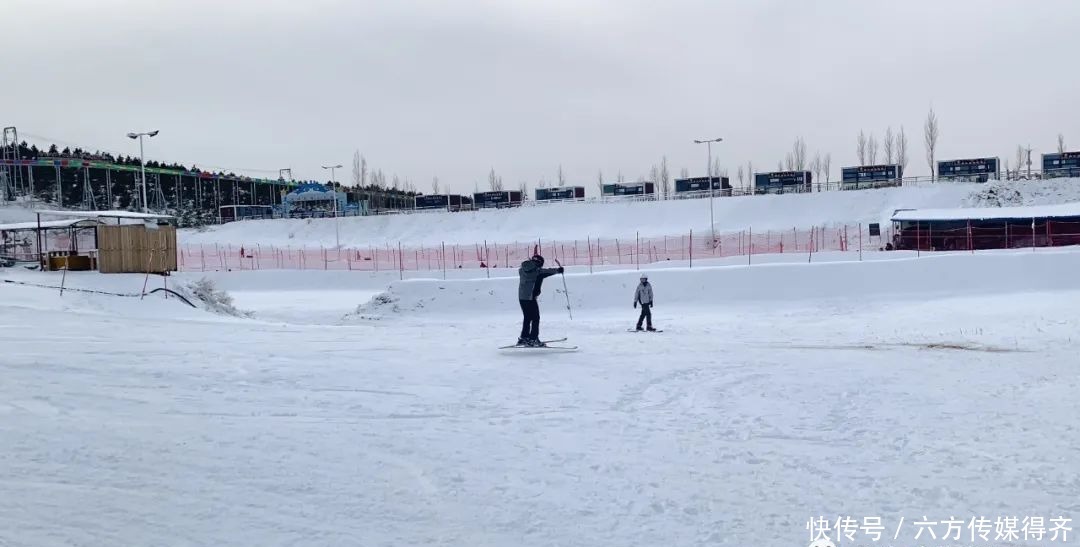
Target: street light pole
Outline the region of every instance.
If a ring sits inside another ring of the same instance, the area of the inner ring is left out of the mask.
[[[336,247],[340,249],[340,235],[338,215],[338,205],[336,185],[336,179],[335,172],[336,168],[342,168],[342,164],[330,166],[322,166],[323,169],[329,169],[331,172],[331,189],[333,193],[333,197],[335,225]]]
[[[142,193],[143,213],[149,213],[148,204],[148,196],[146,187],[145,166],[144,156],[143,137],[155,137],[159,132],[159,130],[152,130],[154,131],[136,133],[132,131],[126,135],[132,139],[138,139],[140,148],[140,172]]]
[[[709,187],[710,197],[710,220],[712,243],[715,246],[716,239],[714,217],[714,203],[715,191],[713,187],[712,177],[711,144],[714,142],[722,142],[722,138],[706,140],[695,140],[694,143],[699,144],[705,143],[707,146],[707,183]]]

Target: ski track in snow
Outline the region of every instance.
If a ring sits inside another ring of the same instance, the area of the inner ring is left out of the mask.
[[[44,290],[0,285],[0,299],[21,295],[20,307],[0,306],[0,545],[471,545],[805,545],[807,519],[820,515],[909,519],[1010,515],[1080,516],[1080,435],[1075,311],[1080,291],[974,295],[918,301],[855,299],[709,307],[674,301],[653,311],[662,334],[642,336],[624,331],[636,318],[637,310],[577,309],[572,322],[551,299],[543,304],[542,336],[568,335],[578,353],[502,355],[495,348],[516,336],[517,314],[401,314],[340,324],[305,324],[350,313],[358,303],[339,291],[326,299],[301,295],[323,305],[303,316],[286,293],[238,295],[238,301],[269,309],[255,320],[222,319],[159,304],[141,316],[120,314],[130,304],[96,296],[57,297]]]

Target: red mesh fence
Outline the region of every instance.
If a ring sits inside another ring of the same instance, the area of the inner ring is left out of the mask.
[[[867,225],[845,225],[802,229],[731,232],[717,235],[715,239],[700,233],[647,238],[585,238],[567,241],[540,241],[508,243],[442,244],[431,246],[386,245],[351,248],[284,247],[259,245],[182,245],[179,250],[180,270],[191,271],[284,269],[307,270],[406,271],[438,271],[446,269],[515,268],[524,260],[538,252],[567,266],[633,266],[669,261],[688,261],[763,254],[874,250],[882,248],[890,241],[899,249],[938,251],[1080,245],[1080,223],[1039,220],[971,224],[964,221],[937,224],[937,228],[919,224],[902,227],[892,240],[888,230],[871,237]]]
[[[348,248],[286,247],[259,245],[181,245],[179,252],[180,269],[187,271],[244,270],[273,269],[383,271],[437,271],[445,269],[488,268],[515,268],[524,260],[538,252],[567,266],[598,266],[638,265],[668,261],[684,261],[760,254],[858,250],[860,246],[877,249],[885,244],[886,237],[870,236],[864,224],[806,229],[731,232],[717,235],[713,240],[709,235],[689,232],[684,235],[643,238],[585,238],[569,241],[542,241],[509,243],[441,244],[434,246],[415,246],[389,245]]]

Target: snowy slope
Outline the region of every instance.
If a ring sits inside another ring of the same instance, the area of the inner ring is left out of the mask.
[[[710,230],[710,205],[707,199],[650,202],[610,203],[558,203],[510,209],[455,213],[440,212],[338,219],[342,245],[359,247],[400,242],[406,245],[464,244],[545,240],[583,240],[587,237],[632,237],[637,233],[644,237],[686,234],[691,229],[700,234]],[[1080,201],[1080,179],[1059,179],[1005,184],[942,184],[914,187],[793,195],[718,198],[714,200],[715,223],[719,231],[804,229],[815,226],[865,222],[887,222],[895,209],[1040,204]],[[333,246],[335,242],[335,221],[331,219],[279,220],[237,222],[200,231],[191,230],[182,232],[182,244],[215,243],[252,246],[256,244],[287,246]]]
[[[27,222],[36,220],[36,216],[33,212],[33,209],[22,205],[14,204],[0,204],[0,224]]]
[[[1075,453],[1080,453],[1076,331],[1080,292],[1068,284],[1080,253],[1042,249],[1037,253],[977,253],[888,261],[654,270],[660,335],[625,333],[636,315],[630,304],[635,272],[567,276],[576,309],[572,322],[560,308],[559,278],[545,283],[542,333],[568,336],[583,349],[573,354],[499,353],[493,348],[513,339],[519,325],[512,280],[397,281],[390,290],[401,308],[395,313],[381,307],[346,324],[299,325],[287,317],[294,293],[329,293],[346,309],[385,279],[338,272],[246,272],[214,276],[224,288],[274,293],[274,320],[224,318],[159,299],[145,301],[0,283],[0,545],[371,546],[504,546],[807,545],[807,519],[880,517],[890,536],[904,518],[896,545],[917,545],[912,520],[1005,516],[1078,517]],[[139,289],[139,276],[69,275],[70,286],[126,292]],[[58,276],[7,269],[3,279],[55,284]],[[296,309],[304,323],[318,317]]]

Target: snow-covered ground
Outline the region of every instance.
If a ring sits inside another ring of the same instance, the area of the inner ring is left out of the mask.
[[[573,272],[566,277],[574,313],[571,321],[559,277],[545,281],[542,336],[568,338],[582,349],[574,353],[500,352],[494,348],[513,341],[520,326],[512,278],[397,280],[387,274],[336,272],[231,272],[211,275],[253,318],[213,314],[153,295],[144,300],[0,282],[0,545],[223,545],[505,546],[806,545],[808,518],[881,517],[889,539],[903,516],[897,545],[917,545],[912,520],[1010,516],[1080,517],[1080,406],[1077,344],[1080,254],[1075,248],[927,255],[878,253],[856,262],[850,253],[824,261],[682,268],[669,265],[651,270],[661,334],[628,333],[636,271]],[[69,287],[138,294],[145,277],[71,273],[63,282]],[[59,286],[61,275],[0,269],[2,281]],[[170,276],[169,287],[188,285],[200,275]]]
[[[284,219],[236,222],[201,230],[185,230],[180,237],[181,244],[211,244],[331,247],[339,240],[345,248],[403,242],[406,246],[495,242],[584,240],[588,237],[650,237],[685,234],[691,229],[700,234],[710,230],[710,204],[708,199],[651,202],[603,203],[556,203],[517,208],[452,213],[440,212],[332,219]],[[942,183],[924,186],[823,193],[719,198],[713,199],[713,215],[717,232],[752,230],[757,231],[803,229],[815,226],[877,222],[886,224],[896,209],[1049,204],[1080,201],[1080,179],[1047,180],[985,184],[958,184]]]

